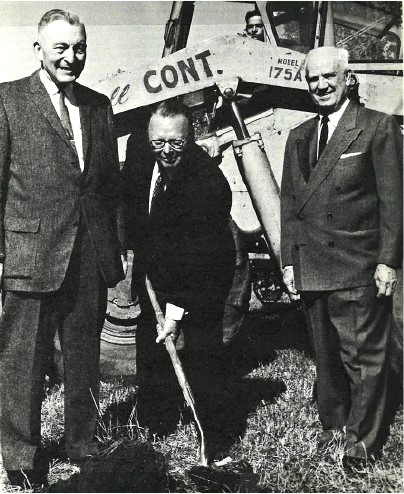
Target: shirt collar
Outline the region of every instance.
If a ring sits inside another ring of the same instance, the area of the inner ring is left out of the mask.
[[[347,107],[349,103],[349,99],[347,98],[340,108],[340,109],[335,112],[328,115],[329,119],[329,121],[334,128],[337,127],[338,123]],[[320,123],[321,121],[322,115],[319,115]]]
[[[39,74],[41,81],[45,87],[46,90],[51,97],[54,96],[59,93],[59,88],[47,75],[46,71],[43,69],[41,69]],[[67,96],[69,100],[74,100],[73,88],[73,84],[68,84],[68,85],[64,87],[64,92]]]

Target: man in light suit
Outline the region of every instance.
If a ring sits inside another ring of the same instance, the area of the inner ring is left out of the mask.
[[[38,28],[38,39],[33,48],[42,67],[28,78],[0,84],[0,270],[3,292],[3,311],[0,324],[0,428],[3,465],[12,484],[23,486],[45,483],[47,466],[40,451],[41,401],[46,367],[55,330],[59,331],[64,363],[65,403],[65,452],[72,460],[79,460],[98,451],[94,440],[99,389],[99,356],[100,334],[106,307],[107,287],[112,287],[124,277],[120,255],[121,250],[118,238],[117,213],[120,186],[116,139],[114,133],[111,107],[108,98],[75,82],[84,68],[86,57],[86,34],[84,26],[76,15],[62,10],[52,10],[43,15]]]
[[[163,342],[166,337],[173,337],[183,354],[185,367],[206,432],[210,459],[213,459],[220,429],[218,413],[224,404],[217,401],[217,382],[224,377],[217,374],[220,363],[224,305],[232,283],[235,263],[234,241],[229,226],[231,203],[230,187],[216,163],[193,140],[192,116],[189,108],[174,99],[159,104],[152,110],[146,137],[149,146],[139,146],[139,135],[132,134],[128,142],[124,173],[127,232],[128,246],[134,250],[134,280],[142,311],[143,322],[137,328],[137,373],[143,385],[150,387],[153,381],[158,383],[170,373],[175,379],[167,354],[156,342]],[[155,329],[155,321],[144,286],[145,274],[149,277],[165,316],[165,326],[158,338]],[[155,391],[156,401],[162,396]],[[163,402],[154,409],[162,409]]]
[[[313,334],[316,355],[319,416],[324,430],[319,439],[320,446],[331,442],[337,430],[346,433],[346,449],[343,463],[347,469],[360,468],[368,461],[378,457],[386,432],[386,398],[392,297],[396,284],[396,269],[400,266],[402,251],[402,138],[394,117],[359,106],[347,98],[354,79],[348,66],[348,52],[343,49],[325,47],[311,51],[307,57],[305,69],[309,92],[320,114],[291,131],[286,145],[281,197],[282,239],[282,265],[284,269],[284,280],[293,299],[301,295]]]

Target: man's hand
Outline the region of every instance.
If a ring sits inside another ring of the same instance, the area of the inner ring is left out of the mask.
[[[170,335],[173,339],[175,343],[179,335],[179,329],[180,331],[179,325],[180,321],[175,320],[167,318],[166,317],[165,322],[164,328],[161,332],[160,331],[155,343],[159,343],[165,340],[166,337]],[[160,327],[158,324],[158,331]]]
[[[299,295],[297,290],[295,287],[293,266],[286,266],[283,270],[283,278],[284,284],[285,284],[290,295],[291,301],[295,301],[300,299],[300,295]]]
[[[121,258],[122,266],[125,277],[126,277],[128,268],[128,264],[127,255],[121,254]]]
[[[378,289],[377,298],[380,298],[384,296],[391,296],[394,292],[396,288],[397,281],[397,277],[396,270],[384,264],[378,264],[374,276],[375,282]]]

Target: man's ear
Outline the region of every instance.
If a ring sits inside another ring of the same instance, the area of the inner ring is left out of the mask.
[[[345,74],[345,80],[346,86],[350,87],[351,86],[355,84],[355,78],[352,78],[352,73],[351,69],[346,69]]]
[[[37,41],[33,43],[34,51],[34,52],[38,60],[42,62],[43,61],[43,57],[42,50],[40,43]]]

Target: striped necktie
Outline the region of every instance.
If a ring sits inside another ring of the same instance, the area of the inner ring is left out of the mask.
[[[65,102],[65,95],[63,91],[64,90],[60,90],[60,117],[62,125],[70,141],[74,141],[74,135],[68,110],[68,109]]]
[[[164,183],[162,175],[160,174],[157,179],[154,187],[150,206],[150,210],[149,215],[151,215],[156,205],[158,197],[163,193],[164,189]]]

